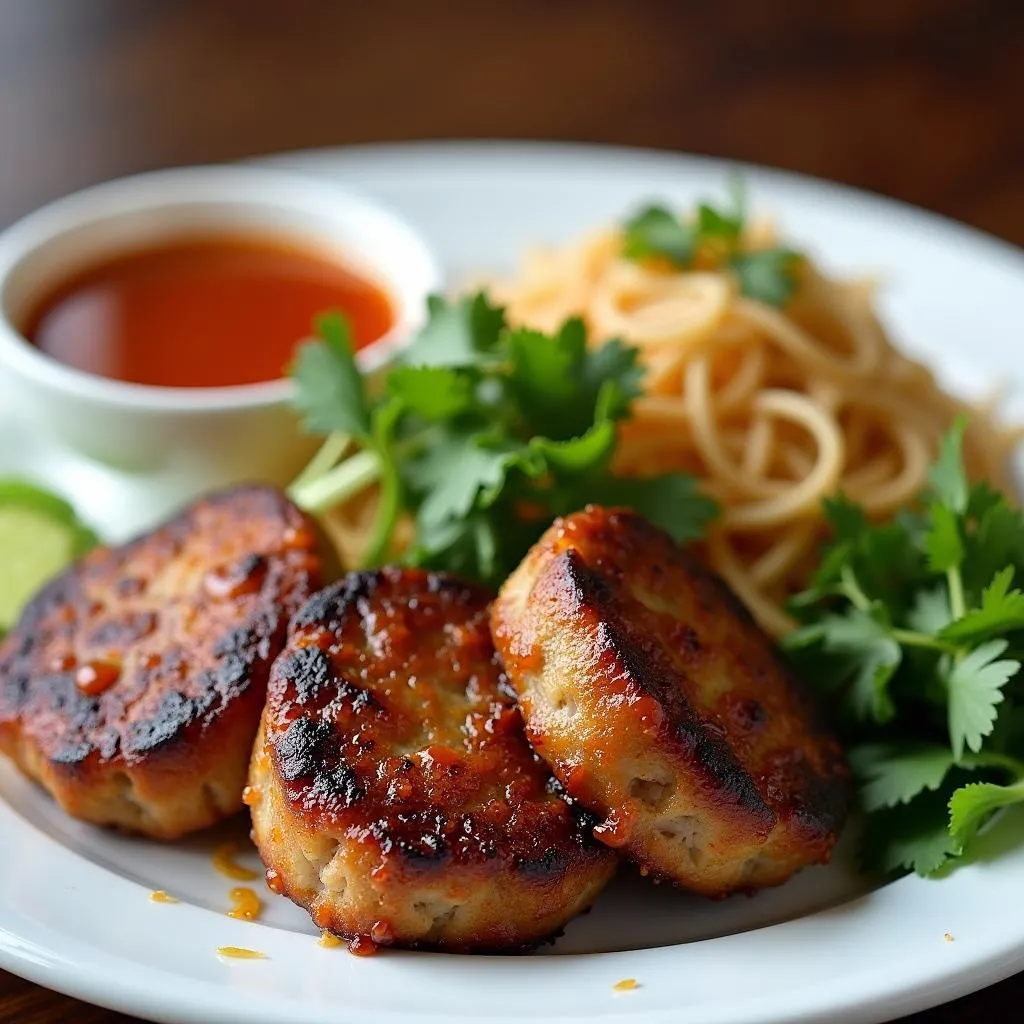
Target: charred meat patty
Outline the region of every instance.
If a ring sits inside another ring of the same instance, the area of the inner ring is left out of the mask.
[[[576,800],[603,818],[595,832],[604,842],[633,858],[643,871],[712,896],[781,883],[802,867],[828,858],[844,820],[848,799],[848,775],[841,749],[774,646],[727,586],[690,554],[634,512],[591,508],[555,522],[505,584],[493,610],[493,636],[519,698],[530,741]]]
[[[316,534],[311,523],[278,490],[253,484],[204,497],[166,524],[123,546],[96,549],[50,583],[34,599],[0,649],[0,749],[49,790],[65,810],[79,818],[164,839],[175,838],[238,811],[272,662],[284,644],[289,616],[322,584]]]
[[[351,576],[313,597],[293,620],[288,645],[273,667],[266,708],[250,771],[253,835],[268,871],[268,884],[307,909],[318,926],[357,941],[467,951],[523,948],[548,938],[591,902],[614,871],[617,858],[593,840],[587,819],[563,799],[547,767],[532,753],[488,630],[489,594],[446,575],[415,570],[386,569]]]

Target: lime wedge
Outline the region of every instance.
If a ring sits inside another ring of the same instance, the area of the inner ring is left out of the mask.
[[[14,625],[24,606],[41,586],[96,543],[96,536],[79,521],[73,508],[63,499],[34,485],[14,480],[0,480],[0,635]]]

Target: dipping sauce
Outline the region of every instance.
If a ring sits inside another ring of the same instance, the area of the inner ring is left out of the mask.
[[[320,312],[339,309],[350,321],[357,349],[382,337],[394,325],[395,315],[390,299],[379,285],[323,254],[271,238],[219,235],[171,240],[157,247],[132,251],[85,269],[46,296],[24,321],[25,335],[39,349],[66,365],[113,380],[169,387],[219,387],[264,382],[283,378],[297,343],[310,335],[313,319]]]

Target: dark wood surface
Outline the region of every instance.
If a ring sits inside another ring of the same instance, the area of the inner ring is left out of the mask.
[[[1024,4],[1014,0],[730,0],[726,2],[574,0],[343,3],[315,0],[0,0],[0,225],[62,193],[102,179],[164,165],[224,160],[283,149],[414,138],[495,137],[589,140],[710,153],[790,168],[898,196],[1024,244]],[[0,1024],[124,1024],[129,1018],[71,1001],[0,972]],[[912,1019],[917,1024],[1000,1024],[1024,1020],[1023,976]]]

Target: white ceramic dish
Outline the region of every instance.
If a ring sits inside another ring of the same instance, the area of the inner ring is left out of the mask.
[[[61,364],[26,342],[17,329],[40,298],[85,267],[128,251],[187,236],[248,232],[279,238],[352,267],[379,283],[394,305],[395,327],[358,354],[363,367],[380,366],[423,320],[426,296],[439,287],[441,272],[425,241],[401,219],[376,200],[302,174],[244,165],[179,167],[104,183],[50,203],[0,233],[0,397],[35,431],[104,463],[147,479],[155,515],[212,486],[254,477],[287,483],[312,450],[289,406],[290,382],[285,379],[232,387],[178,388],[146,386],[105,379]]]
[[[0,782],[0,965],[50,987],[153,1020],[210,1024],[351,1024],[371,1020],[384,1024],[675,1022],[694,1024],[859,1024],[890,1019],[953,998],[1024,968],[1024,921],[1015,898],[1024,885],[1024,815],[1008,816],[987,835],[983,858],[940,882],[911,877],[869,893],[850,870],[847,848],[830,868],[810,870],[778,891],[716,903],[702,902],[622,874],[589,915],[572,923],[563,939],[537,956],[497,958],[390,953],[366,960],[318,947],[309,919],[284,901],[273,899],[262,922],[252,925],[224,917],[231,882],[216,875],[208,861],[216,836],[168,847],[107,835],[73,822],[5,765]],[[682,204],[720,191],[728,168],[719,162],[662,154],[545,145],[463,144],[382,147],[282,156],[275,164],[312,173],[380,197],[420,229],[439,253],[451,280],[510,265],[524,244],[570,236],[655,195]],[[1012,386],[1020,365],[1024,258],[1016,249],[910,208],[818,182],[750,168],[748,181],[757,208],[779,216],[786,233],[836,270],[879,270],[888,281],[883,310],[902,344],[929,359],[946,382],[962,391],[979,393],[995,381]],[[21,470],[75,495],[86,515],[115,539],[149,520],[153,504],[144,482],[116,476],[3,425],[0,429],[0,473]],[[225,944],[254,948],[269,955],[265,961],[223,961],[214,951]],[[153,904],[147,892],[162,887],[183,899],[177,906]],[[616,994],[613,984],[634,977],[640,987]]]

